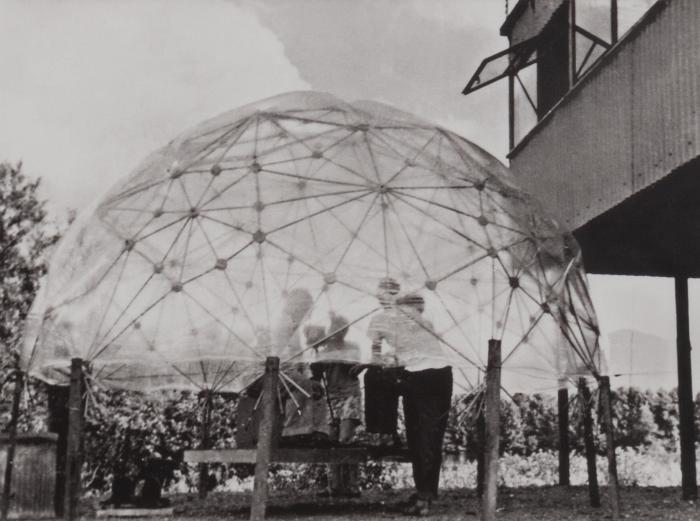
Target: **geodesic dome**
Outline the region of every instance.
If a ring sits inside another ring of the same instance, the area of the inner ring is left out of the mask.
[[[402,318],[391,325],[396,335],[386,343],[391,351],[377,362],[401,365],[418,358],[436,366],[451,365],[465,386],[476,386],[485,365],[489,338],[503,340],[503,384],[522,391],[555,384],[559,378],[604,372],[595,319],[576,242],[519,189],[508,170],[492,156],[453,133],[383,104],[366,101],[347,103],[327,94],[304,92],[283,95],[249,105],[207,121],[150,156],[131,176],[120,182],[72,225],[55,253],[26,329],[23,359],[30,374],[54,383],[66,382],[70,358],[79,357],[90,363],[92,377],[106,384],[129,389],[186,388],[237,391],[263,372],[265,356],[276,355],[285,363],[333,360],[365,363],[371,359],[368,331],[374,315],[389,311]],[[425,309],[418,320],[400,312],[396,299],[408,295],[422,297]],[[334,334],[332,323],[347,327],[346,349],[331,349],[323,341]]]

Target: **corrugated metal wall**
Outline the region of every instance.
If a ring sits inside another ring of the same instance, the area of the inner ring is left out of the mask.
[[[669,0],[668,4],[636,29],[555,108],[511,154],[511,165],[525,188],[539,198],[566,226],[575,229],[700,155],[700,0]]]
[[[31,519],[51,517],[55,517],[54,506],[54,494],[56,467],[56,435],[47,433],[40,434],[22,434],[18,435],[12,483],[12,497],[9,515],[13,518],[27,518]],[[4,479],[6,459],[7,437],[0,439],[0,490]]]

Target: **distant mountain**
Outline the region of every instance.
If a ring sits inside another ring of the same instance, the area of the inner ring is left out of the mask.
[[[623,386],[631,386],[643,389],[671,389],[677,386],[677,375],[675,342],[655,335],[629,329],[616,330],[608,336],[610,351],[609,367],[612,387]],[[694,374],[694,390],[700,389],[700,352],[696,351],[693,358]]]

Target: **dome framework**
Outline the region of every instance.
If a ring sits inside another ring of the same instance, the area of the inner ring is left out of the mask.
[[[264,374],[252,518],[264,517],[266,469],[271,457],[271,428],[282,389],[294,400],[293,389],[302,390],[290,373],[296,366],[323,361],[415,367],[452,367],[456,384],[472,398],[463,412],[475,413],[485,407],[486,443],[484,510],[495,516],[500,387],[526,392],[556,389],[572,378],[596,377],[607,397],[608,455],[614,469],[609,387],[596,319],[576,241],[523,192],[501,162],[457,135],[383,104],[365,101],[346,103],[326,94],[303,92],[283,95],[237,109],[199,125],[148,157],[130,177],[114,186],[74,223],[59,245],[26,325],[22,355],[23,369],[50,384],[72,383],[66,473],[72,479],[66,494],[67,517],[75,516],[79,478],[80,390],[84,365],[92,382],[116,388],[147,391],[170,388],[215,392],[239,392]],[[372,354],[370,337],[378,315],[385,321],[384,352]],[[345,332],[345,348],[331,348],[328,339]]]
[[[382,104],[370,102],[345,103],[327,94],[291,93],[241,108],[206,122],[154,153],[125,181],[118,183],[69,229],[51,262],[47,279],[32,310],[25,337],[24,364],[31,374],[52,383],[66,383],[71,358],[87,361],[94,379],[112,387],[142,390],[174,388],[237,392],[262,373],[266,356],[279,356],[282,362],[338,359],[351,362],[372,362],[366,330],[372,317],[383,309],[377,287],[385,280],[396,282],[398,295],[417,294],[425,301],[427,343],[435,339],[440,348],[423,354],[416,342],[396,340],[392,355],[379,363],[400,365],[419,352],[436,364],[452,365],[467,391],[480,386],[489,338],[503,341],[503,383],[516,391],[554,388],[562,378],[605,373],[597,325],[575,239],[546,216],[539,206],[519,189],[507,169],[492,156],[453,133]],[[347,337],[358,349],[332,353],[310,343],[304,332],[308,325],[322,328],[329,337],[331,318],[340,315],[349,324]]]

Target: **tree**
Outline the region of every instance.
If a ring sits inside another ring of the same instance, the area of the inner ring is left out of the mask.
[[[37,291],[41,277],[46,273],[48,252],[61,236],[57,227],[48,220],[44,201],[39,198],[38,191],[40,180],[31,180],[23,174],[21,164],[0,163],[0,376],[2,403],[8,404],[6,383],[12,379],[17,367],[19,344],[23,325]],[[4,415],[9,411],[3,410]]]

